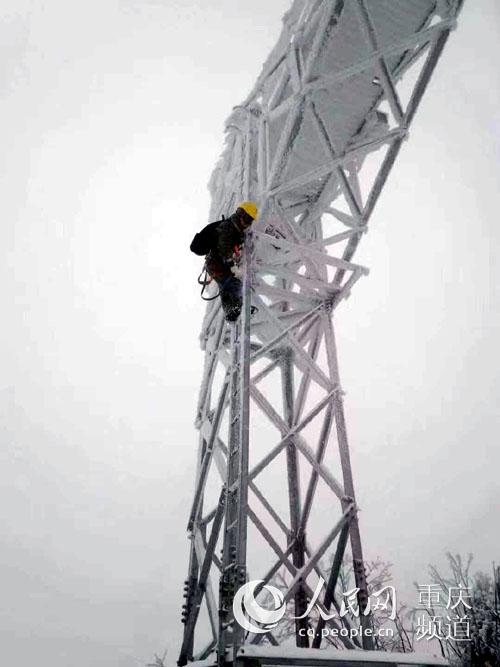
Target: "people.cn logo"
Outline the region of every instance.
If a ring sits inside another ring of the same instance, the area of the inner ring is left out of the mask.
[[[242,628],[253,633],[262,634],[275,627],[285,614],[286,606],[282,592],[277,588],[271,585],[264,584],[260,587],[271,594],[273,601],[274,609],[267,609],[262,607],[255,598],[255,589],[263,583],[263,580],[253,580],[240,587],[236,593],[233,600],[233,613],[236,620]]]

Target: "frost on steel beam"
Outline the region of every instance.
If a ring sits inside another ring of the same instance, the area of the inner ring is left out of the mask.
[[[297,613],[301,611],[323,578],[327,583],[317,604],[325,612],[339,609],[338,575],[346,552],[352,557],[360,611],[366,608],[368,595],[333,322],[357,281],[369,271],[353,260],[357,249],[367,231],[377,201],[394,164],[462,4],[460,0],[295,0],[283,20],[283,30],[250,94],[227,118],[225,147],[209,182],[212,199],[210,221],[231,213],[240,199],[256,199],[260,211],[243,253],[243,312],[237,325],[225,323],[218,299],[208,303],[199,340],[206,356],[194,423],[199,431],[197,470],[188,527],[191,541],[186,592],[184,641],[179,664],[206,657],[216,649],[221,667],[246,642],[280,643],[284,638],[277,628],[257,636],[245,636],[234,620],[232,601],[237,588],[249,578],[280,586]],[[335,627],[350,627],[346,617],[327,621]],[[308,645],[298,634],[304,623],[296,623],[297,644]],[[368,629],[371,619],[360,612],[361,623]],[[326,504],[331,525],[325,525],[323,509]],[[209,582],[219,580],[218,592]],[[346,649],[357,645],[346,639]],[[362,647],[371,647],[366,636]]]

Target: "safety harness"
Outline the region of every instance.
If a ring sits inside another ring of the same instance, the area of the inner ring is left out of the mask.
[[[200,274],[198,277],[198,282],[202,287],[200,294],[201,298],[206,301],[210,301],[214,300],[220,296],[220,288],[215,296],[209,297],[204,296],[205,288],[213,281],[213,277],[209,276],[205,263]]]

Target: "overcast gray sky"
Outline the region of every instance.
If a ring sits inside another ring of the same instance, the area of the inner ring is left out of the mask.
[[[11,665],[136,667],[167,646],[174,661],[180,630],[181,590],[188,556],[185,527],[195,465],[196,434],[192,426],[202,361],[197,339],[203,309],[195,282],[200,262],[187,251],[193,233],[207,221],[209,175],[222,146],[223,120],[248,92],[276,38],[289,0],[216,1],[118,0],[78,2],[3,0],[0,6],[0,104],[2,219],[0,229],[3,272],[1,504],[1,661]],[[500,86],[500,9],[495,0],[469,0],[442,58],[355,260],[372,268],[338,314],[340,360],[365,553],[392,561],[397,589],[410,598],[412,581],[424,581],[427,563],[443,564],[445,550],[475,553],[475,566],[489,570],[492,559],[500,561],[498,469],[499,334]]]

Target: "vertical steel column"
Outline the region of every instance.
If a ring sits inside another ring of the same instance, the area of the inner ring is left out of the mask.
[[[370,615],[365,615],[369,597],[363,558],[362,546],[357,513],[354,513],[350,521],[349,533],[352,555],[354,575],[356,586],[359,590],[357,595],[360,614],[360,620],[361,626],[364,630],[362,640],[364,649],[373,649],[373,638],[366,635],[366,629],[371,628],[371,620]],[[337,392],[333,399],[335,422],[344,486],[346,498],[341,501],[344,512],[350,502],[355,502],[354,486],[343,405],[342,392]],[[326,340],[328,360],[332,377],[335,383],[340,385],[337,350],[334,327],[331,316],[327,314],[326,321]]]
[[[239,404],[240,408],[239,419],[239,464],[238,468],[239,478],[238,482],[237,529],[237,559],[241,584],[246,580],[247,534],[248,500],[249,447],[250,393],[250,335],[251,299],[251,239],[247,238],[243,250],[242,310],[240,316],[241,338],[239,350]],[[243,630],[239,626],[234,632],[234,641],[233,646],[235,654],[243,640]]]
[[[300,570],[305,564],[305,534],[301,525],[301,510],[299,468],[295,442],[291,438],[286,447],[287,472],[290,519],[290,532],[288,536],[288,547],[292,546],[292,561],[296,569]],[[283,351],[283,357],[281,361],[281,375],[284,417],[287,424],[291,429],[295,422],[294,403],[293,364],[293,351],[289,348]],[[300,647],[309,647],[309,642],[306,632],[299,633],[301,629],[306,630],[308,626],[307,618],[297,618],[295,622],[295,637],[296,645]],[[304,614],[307,608],[307,595],[303,586],[299,585],[294,592],[295,616],[300,616]]]
[[[219,604],[220,614],[218,662],[221,667],[228,659],[227,651],[232,649],[234,655],[243,642],[243,629],[235,622],[232,607],[235,592],[246,580],[247,528],[248,506],[248,490],[250,391],[250,321],[251,309],[250,305],[251,293],[251,240],[247,239],[243,251],[243,260],[242,309],[240,321],[231,325],[231,340],[232,358],[229,441],[227,476],[227,501]]]
[[[188,638],[187,631],[187,622],[193,610],[193,605],[198,579],[199,566],[195,550],[194,540],[194,536],[191,535],[190,555],[189,560],[188,577],[184,583],[184,603],[182,607],[182,621],[185,626],[183,636],[186,643],[185,648],[185,655],[181,655],[178,662],[179,665],[186,664],[188,659],[192,659],[194,642],[194,630]]]
[[[252,243],[251,232],[247,233],[241,256],[242,278],[242,307],[239,320],[231,326],[232,373],[231,380],[230,424],[227,475],[227,502],[219,604],[220,616],[218,663],[220,667],[229,659],[228,650],[232,649],[234,656],[244,640],[243,629],[235,621],[232,609],[232,602],[237,589],[246,582],[248,494],[249,438],[250,399],[250,328],[251,306],[251,269]],[[243,197],[249,197],[251,177],[250,153],[251,149],[252,115],[249,110],[247,116],[247,129],[245,137]]]
[[[246,574],[239,568],[238,549],[238,506],[239,502],[238,497],[240,485],[240,376],[239,343],[240,338],[239,323],[230,324],[231,332],[231,373],[229,425],[229,443],[227,463],[227,487],[226,508],[222,557],[222,569],[219,587],[219,626],[218,649],[218,663],[220,667],[224,665],[227,659],[226,653],[234,639],[234,633],[237,629],[232,610],[232,603],[235,592],[239,584],[244,583]]]

